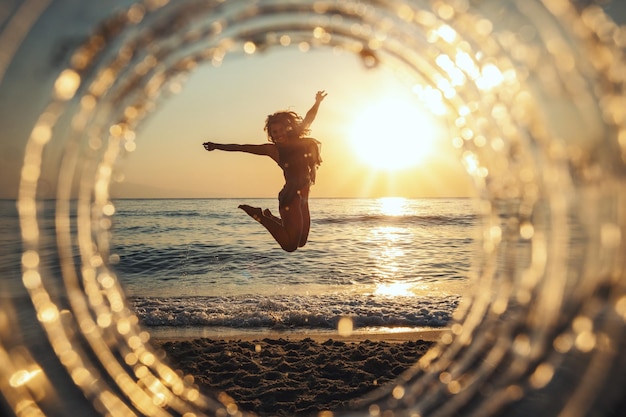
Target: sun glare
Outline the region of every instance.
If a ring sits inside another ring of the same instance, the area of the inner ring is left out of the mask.
[[[415,166],[422,162],[432,152],[437,129],[436,121],[428,111],[422,108],[417,101],[394,96],[390,96],[361,107],[356,111],[348,133],[349,139],[357,157],[372,168],[388,171],[395,171]]]

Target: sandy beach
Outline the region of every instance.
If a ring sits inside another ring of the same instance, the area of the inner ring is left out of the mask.
[[[314,415],[323,410],[344,410],[351,401],[390,382],[416,362],[435,342],[445,330],[434,329],[416,332],[354,334],[346,337],[317,334],[312,337],[303,333],[271,334],[261,339],[246,335],[232,336],[227,339],[199,338],[155,338],[152,343],[167,354],[172,367],[194,377],[195,382],[204,392],[216,394],[224,391],[235,400],[241,408],[261,416]]]

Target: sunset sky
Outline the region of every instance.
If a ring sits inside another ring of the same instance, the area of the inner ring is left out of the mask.
[[[270,158],[246,154],[204,150],[201,144],[206,141],[229,143],[265,143],[267,139],[263,128],[266,116],[278,110],[290,109],[304,115],[313,103],[316,91],[325,89],[328,94],[312,127],[311,135],[322,142],[322,163],[311,197],[379,197],[383,196],[428,197],[469,196],[473,193],[469,178],[461,166],[458,151],[452,147],[446,124],[423,107],[411,90],[412,84],[386,68],[366,69],[357,56],[325,49],[303,53],[294,48],[283,48],[252,56],[233,56],[220,67],[201,66],[192,75],[180,93],[166,100],[137,133],[137,149],[122,160],[119,166],[124,181],[112,187],[115,197],[275,197],[283,184],[282,172]]]
[[[237,153],[207,152],[200,145],[205,141],[232,143],[266,143],[263,126],[266,116],[274,111],[288,109],[304,114],[313,103],[316,90],[326,90],[328,94],[312,127],[311,135],[321,141],[323,161],[311,197],[377,197],[384,196],[429,197],[472,196],[474,192],[469,177],[461,166],[458,150],[453,148],[446,123],[427,110],[411,91],[417,80],[402,78],[383,66],[368,70],[356,55],[345,53],[339,54],[328,48],[301,53],[296,46],[274,48],[250,56],[228,55],[220,68],[202,64],[192,75],[179,94],[164,101],[137,133],[137,150],[116,163],[115,179],[124,181],[112,184],[113,197],[275,197],[283,182],[280,170],[269,158]],[[0,83],[0,198],[16,198],[25,144],[35,120],[45,105],[46,95],[59,71],[58,64],[94,26],[113,5],[102,3],[89,4],[78,0],[51,3],[30,32]],[[613,2],[606,9],[622,25],[626,20],[626,2]],[[60,155],[54,143],[49,143],[45,155]],[[132,0],[120,0],[115,4],[124,5]],[[53,167],[59,161],[45,161]],[[42,178],[52,184],[56,178]],[[71,21],[71,25],[58,22]]]

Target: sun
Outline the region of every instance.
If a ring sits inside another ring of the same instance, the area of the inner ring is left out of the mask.
[[[437,133],[437,120],[415,100],[399,96],[387,96],[360,107],[356,110],[348,132],[348,138],[356,155],[362,162],[375,169],[387,171],[395,171],[412,167],[422,163],[433,151],[434,143]]]

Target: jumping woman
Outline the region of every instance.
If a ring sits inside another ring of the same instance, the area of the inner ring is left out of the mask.
[[[293,111],[280,111],[268,116],[263,129],[267,132],[269,143],[263,144],[222,144],[210,142],[202,143],[207,151],[217,150],[249,153],[268,156],[274,160],[283,171],[285,183],[278,196],[280,217],[274,216],[269,209],[263,209],[243,204],[238,207],[264,226],[285,251],[292,252],[306,244],[310,227],[310,216],[308,202],[310,187],[315,181],[316,171],[321,162],[320,141],[305,136],[310,133],[310,126],[316,116],[320,104],[327,95],[325,91],[317,91],[315,98],[315,102],[303,118]]]

